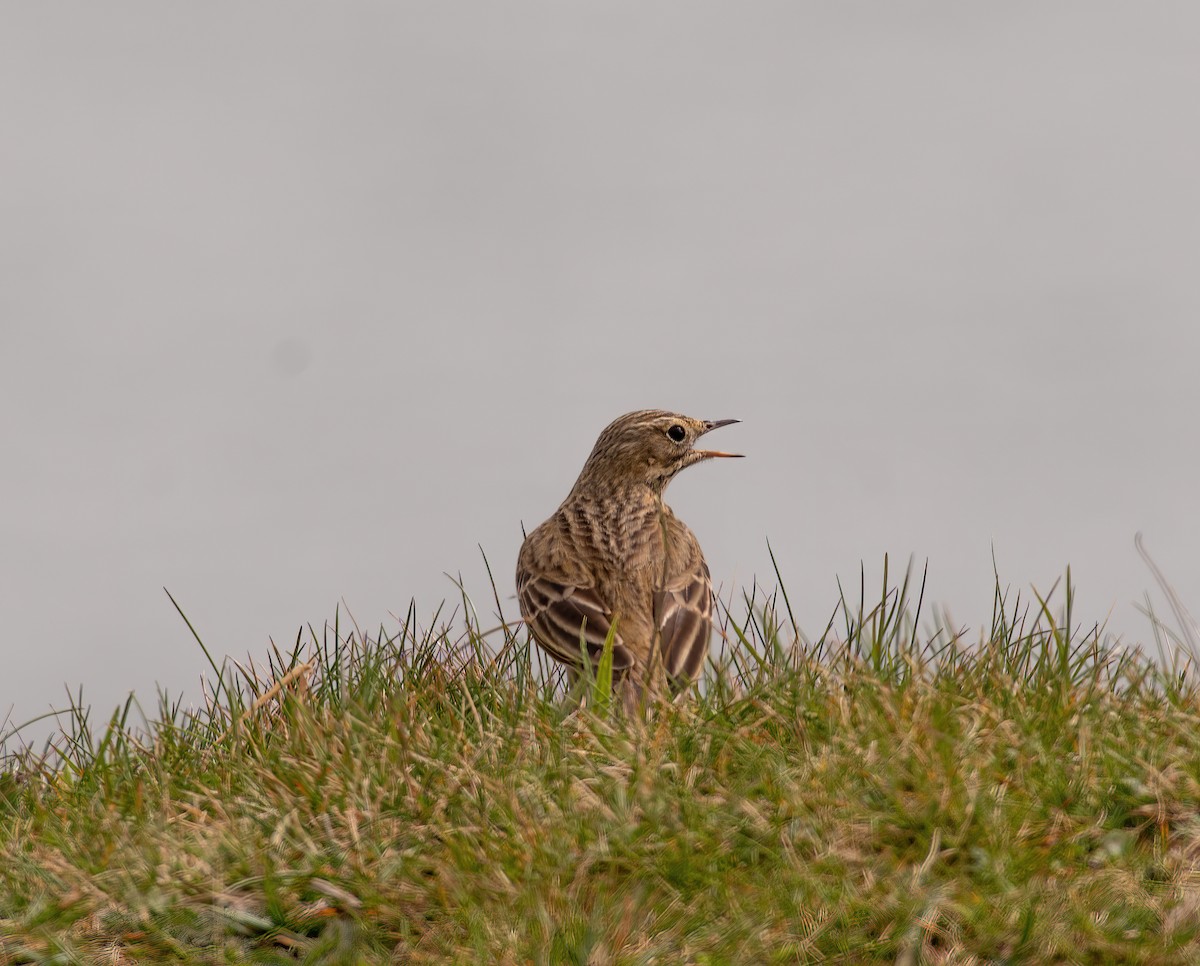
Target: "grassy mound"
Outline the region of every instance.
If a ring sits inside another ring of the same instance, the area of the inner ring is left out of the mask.
[[[132,725],[133,704],[95,731],[82,710],[45,751],[12,753],[0,765],[0,962],[692,963],[847,962],[1195,962],[1200,960],[1200,707],[1190,670],[1104,643],[1100,631],[1074,628],[1070,592],[1058,617],[1042,602],[1008,607],[998,593],[992,627],[972,642],[935,628],[919,634],[906,583],[869,606],[842,603],[831,627],[816,643],[803,640],[787,617],[786,598],[746,596],[738,618],[725,610],[723,645],[696,699],[636,723],[606,712],[601,682],[581,710],[565,706],[557,676],[509,625],[485,631],[470,609],[422,631],[412,609],[395,635],[345,633],[335,624],[258,667],[221,666],[201,709],[187,710],[162,700],[156,720]]]

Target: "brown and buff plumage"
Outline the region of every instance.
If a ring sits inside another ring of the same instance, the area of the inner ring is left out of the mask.
[[[516,581],[521,612],[537,643],[551,656],[577,671],[583,666],[583,649],[595,667],[611,625],[615,622],[613,673],[627,709],[635,707],[639,697],[665,677],[675,691],[688,685],[698,676],[708,651],[711,632],[712,592],[709,571],[695,536],[662,500],[669,481],[686,467],[706,459],[739,455],[693,448],[697,440],[707,432],[738,420],[704,421],[660,410],[643,410],[621,416],[602,432],[571,491],[556,512],[525,539],[518,557]]]

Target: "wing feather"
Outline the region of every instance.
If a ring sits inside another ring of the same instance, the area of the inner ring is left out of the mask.
[[[664,668],[676,686],[686,686],[698,676],[709,651],[711,633],[712,595],[710,572],[697,547],[694,557],[687,568],[677,575],[661,590],[655,593],[654,602]]]
[[[581,639],[593,666],[599,661],[612,621],[609,609],[593,588],[559,581],[544,575],[523,573],[518,581],[518,593],[522,612],[537,642],[552,656],[563,663],[577,667],[582,664]],[[618,629],[613,645],[613,667],[616,672],[633,666],[633,656],[622,640]]]

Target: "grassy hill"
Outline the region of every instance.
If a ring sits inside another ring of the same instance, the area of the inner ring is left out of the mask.
[[[469,604],[421,629],[414,608],[396,633],[365,634],[332,625],[268,656],[265,666],[216,666],[205,702],[193,711],[164,701],[146,723],[131,703],[96,727],[81,708],[47,751],[12,753],[0,764],[0,963],[696,963],[885,962],[1192,963],[1200,961],[1200,707],[1191,670],[1135,650],[1107,648],[1098,630],[1076,627],[1069,582],[1063,604],[997,600],[992,626],[967,639],[916,615],[908,582],[871,603],[844,601],[823,638],[806,642],[789,621],[786,597],[747,596],[724,620],[724,642],[697,698],[635,722],[604,712],[604,687],[592,681],[582,710],[564,702],[557,676],[510,626],[483,627]]]

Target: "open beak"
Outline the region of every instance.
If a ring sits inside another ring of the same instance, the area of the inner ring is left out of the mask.
[[[697,450],[696,453],[699,458],[742,458],[744,454],[738,454],[712,450]],[[706,421],[702,435],[724,426],[739,423],[741,420],[733,419],[723,419],[725,420]]]

